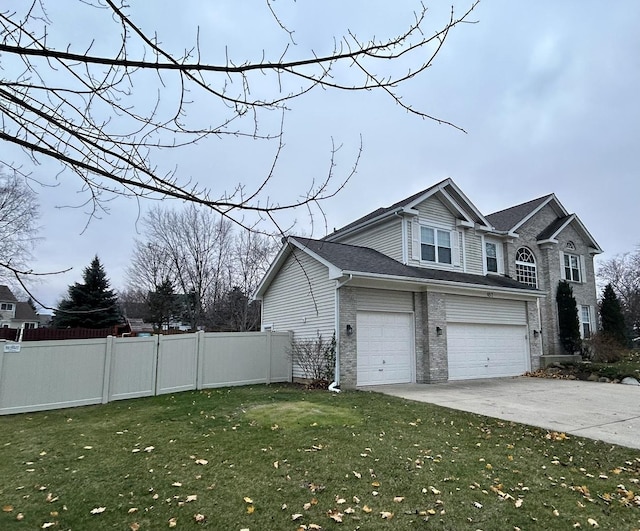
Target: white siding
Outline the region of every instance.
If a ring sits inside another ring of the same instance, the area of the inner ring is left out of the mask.
[[[286,261],[264,295],[263,300],[263,326],[272,325],[272,331],[293,331],[295,338],[315,338],[320,334],[329,340],[335,331],[335,281],[328,279],[328,268],[300,251],[296,250]]]
[[[490,298],[457,296],[458,295],[447,295],[446,300],[446,321],[451,322],[482,323],[489,324],[502,324],[527,325],[526,303],[522,301]]]
[[[374,228],[355,235],[348,236],[339,240],[342,243],[372,248],[398,261],[403,261],[402,244],[402,221],[398,218]]]
[[[416,209],[419,213],[420,218],[449,225],[453,228],[455,225],[456,218],[440,200],[433,196],[428,198],[417,206]]]
[[[413,312],[413,293],[406,291],[398,291],[362,288],[357,290],[357,310],[369,310],[393,312]]]

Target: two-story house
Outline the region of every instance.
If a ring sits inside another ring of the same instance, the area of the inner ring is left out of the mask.
[[[28,302],[19,302],[7,285],[0,285],[0,328],[9,328],[13,329],[28,328],[37,328],[39,325],[39,317]]]
[[[450,178],[391,206],[378,209],[320,240],[289,236],[254,295],[262,301],[262,329],[294,332],[294,338],[336,337],[336,382],[345,388],[372,384],[426,382],[518,375],[541,366],[541,356],[560,354],[555,301],[557,282],[564,277],[573,283],[586,335],[595,327],[596,294],[593,270],[593,255],[601,250],[575,215],[569,215],[553,194],[485,217]],[[302,376],[294,366],[294,377]]]

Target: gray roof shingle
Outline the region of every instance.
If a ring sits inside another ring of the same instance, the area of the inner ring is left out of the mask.
[[[433,280],[500,288],[511,288],[527,290],[531,290],[531,287],[520,283],[508,277],[493,275],[479,275],[443,270],[416,267],[405,265],[379,252],[369,248],[298,237],[291,237],[303,246],[343,271],[384,275],[392,277],[400,277],[418,280]]]
[[[0,301],[13,302],[17,302],[16,298],[8,286],[4,285],[0,285]]]
[[[485,217],[497,230],[504,231],[509,231],[514,227],[522,220],[530,214],[539,206],[547,200],[552,194],[544,196],[488,215]]]

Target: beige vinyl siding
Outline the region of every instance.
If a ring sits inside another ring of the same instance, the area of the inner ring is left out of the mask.
[[[272,331],[293,331],[296,337],[316,338],[319,333],[325,336],[333,334],[335,314],[335,281],[328,279],[328,268],[300,251],[296,250],[286,261],[264,295],[263,300],[263,325],[272,325]]]
[[[315,339],[321,335],[324,340],[330,340],[335,331],[335,281],[328,279],[328,268],[297,249],[285,262],[280,271],[263,296],[263,326],[271,326],[274,332],[293,331],[293,339]],[[304,377],[299,368],[294,366],[293,373],[294,377]]]
[[[463,235],[465,241],[464,245],[465,257],[465,272],[473,274],[484,274],[484,265],[483,240],[480,234],[475,234],[473,230],[466,230]]]
[[[454,295],[446,295],[446,318],[448,322],[459,322],[493,324],[527,325],[527,313],[526,302],[515,300],[499,299],[487,297],[473,297]]]
[[[357,291],[357,310],[364,310],[382,311],[393,312],[413,312],[413,293],[408,291],[398,291],[377,289],[359,288]]]
[[[374,249],[398,261],[403,261],[402,244],[402,221],[398,218],[381,225],[354,235],[350,235],[339,240],[340,243],[348,244],[366,247]]]

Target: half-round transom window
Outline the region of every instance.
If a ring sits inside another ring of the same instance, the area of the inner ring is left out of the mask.
[[[573,241],[568,241],[566,245],[566,249],[571,250],[576,250],[576,247]]]

